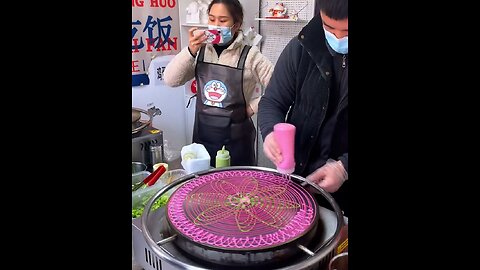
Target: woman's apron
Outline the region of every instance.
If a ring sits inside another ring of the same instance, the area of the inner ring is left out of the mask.
[[[246,58],[251,46],[244,46],[240,57],[236,67],[204,62],[205,47],[201,48],[197,59],[196,70],[197,95],[195,121],[193,135],[193,142],[203,144],[209,153],[211,158],[211,166],[215,168],[215,158],[218,150],[222,149],[223,144],[230,153],[231,159],[231,166],[253,166],[255,162],[255,154],[254,150],[255,136],[255,128],[251,119],[247,115],[245,98],[243,92],[243,72]]]

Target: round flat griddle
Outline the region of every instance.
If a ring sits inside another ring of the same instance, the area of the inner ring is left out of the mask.
[[[187,182],[176,190],[171,196],[167,205],[167,220],[173,232],[195,245],[200,245],[206,248],[231,252],[260,251],[278,249],[287,244],[299,240],[316,226],[318,215],[317,205],[313,197],[300,185],[277,174],[255,170],[234,170],[226,171],[212,172],[195,178]]]

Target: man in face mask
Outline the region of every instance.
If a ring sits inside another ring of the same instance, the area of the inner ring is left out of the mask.
[[[282,154],[272,132],[275,124],[286,121],[296,126],[295,145],[295,159],[296,165],[294,173],[310,179],[332,195],[346,215],[348,215],[348,201],[347,197],[348,187],[348,113],[348,0],[317,0],[318,13],[314,17],[301,31],[298,35],[292,39],[282,52],[276,64],[273,75],[259,104],[259,124],[264,141],[264,153],[275,165],[282,161]]]

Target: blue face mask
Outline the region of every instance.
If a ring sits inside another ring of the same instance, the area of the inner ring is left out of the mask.
[[[331,48],[338,53],[343,54],[348,54],[348,36],[346,36],[340,39],[336,38],[336,36],[330,32],[325,29],[324,30],[326,39]]]
[[[231,31],[231,27],[220,26],[208,25],[208,29],[211,30],[217,30],[219,31],[221,35],[221,39],[218,45],[222,45],[226,44],[232,40],[233,36]]]

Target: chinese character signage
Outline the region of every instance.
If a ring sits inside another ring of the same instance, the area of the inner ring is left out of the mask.
[[[181,49],[180,38],[180,27],[178,9],[178,0],[132,0],[132,86],[145,85],[149,84],[149,80],[147,72],[152,58],[163,55],[173,55],[178,53]]]

